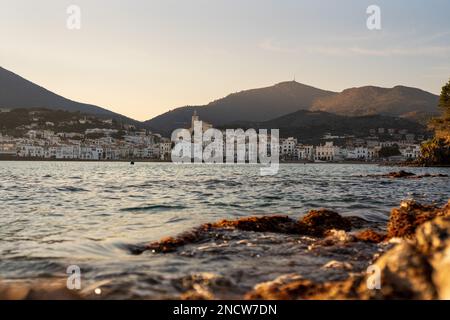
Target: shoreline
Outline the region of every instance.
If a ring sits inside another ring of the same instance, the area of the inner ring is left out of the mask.
[[[99,163],[128,163],[132,162],[137,163],[173,163],[169,160],[149,159],[134,159],[108,160],[74,159],[59,159],[37,158],[32,158],[4,157],[0,156],[0,162],[76,162]],[[430,166],[422,165],[411,163],[401,163],[379,162],[357,161],[352,160],[350,161],[321,162],[303,161],[300,160],[296,161],[280,161],[279,164],[304,164],[319,165],[323,164],[327,165],[340,164],[363,165],[373,165],[389,167],[406,167],[429,168],[450,168],[450,165],[434,165]]]

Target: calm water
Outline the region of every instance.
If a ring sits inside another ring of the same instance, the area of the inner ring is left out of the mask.
[[[329,207],[345,215],[357,215],[375,221],[385,221],[391,208],[397,206],[402,199],[411,198],[427,202],[445,203],[450,197],[450,178],[401,179],[369,178],[360,176],[399,170],[399,168],[370,165],[294,164],[281,165],[278,175],[261,177],[257,166],[177,166],[172,164],[138,163],[134,166],[124,163],[0,162],[0,278],[27,278],[63,275],[67,265],[76,264],[81,266],[88,281],[111,280],[132,282],[138,278],[149,286],[135,288],[136,296],[172,276],[215,270],[224,263],[220,255],[195,258],[177,255],[151,255],[131,256],[126,249],[127,245],[156,240],[164,236],[173,235],[202,223],[257,214],[283,214],[299,217],[312,208]],[[450,168],[406,168],[415,173],[450,173]],[[252,269],[258,262],[245,260],[246,267]],[[233,261],[234,265],[244,266],[244,262]]]

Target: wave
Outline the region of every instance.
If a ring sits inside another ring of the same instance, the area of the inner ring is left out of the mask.
[[[73,192],[87,192],[88,190],[81,188],[70,186],[65,186],[61,187],[57,187],[56,190],[66,192],[64,191]]]
[[[155,204],[153,205],[149,205],[134,207],[123,208],[119,211],[126,212],[132,212],[147,211],[151,211],[156,210],[154,211],[173,210],[178,210],[187,208],[186,206],[178,205],[159,205]]]

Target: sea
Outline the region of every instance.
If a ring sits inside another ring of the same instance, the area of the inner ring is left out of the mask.
[[[126,162],[79,162],[1,161],[0,169],[0,279],[19,280],[65,278],[69,266],[80,266],[83,286],[91,288],[102,287],[113,298],[168,298],[175,297],[199,275],[204,278],[215,279],[214,285],[237,288],[223,292],[241,294],[257,283],[290,272],[307,274],[327,260],[301,254],[302,244],[292,250],[292,240],[276,235],[262,234],[210,241],[202,246],[182,248],[176,253],[160,254],[149,252],[139,255],[132,254],[130,248],[184,232],[204,223],[257,215],[287,215],[297,220],[312,209],[327,208],[346,216],[357,216],[373,222],[384,223],[388,220],[390,211],[403,200],[412,199],[424,203],[446,204],[450,197],[450,177],[434,177],[419,179],[395,179],[373,176],[403,169],[418,174],[450,174],[450,168],[393,167],[370,164],[281,164],[277,175],[261,176],[259,165],[206,165],[136,162],[133,166]]]

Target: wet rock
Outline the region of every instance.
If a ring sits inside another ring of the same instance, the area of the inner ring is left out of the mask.
[[[400,208],[396,208],[392,209],[388,225],[388,238],[399,237],[412,237],[417,227],[422,224],[438,216],[444,215],[448,214],[448,209],[449,205],[441,209],[433,205],[423,205],[413,201],[405,201],[401,203]]]
[[[281,276],[272,281],[261,283],[255,286],[253,290],[245,295],[245,299],[252,300],[291,300],[304,298],[312,294],[316,294],[321,288],[321,286],[296,274],[290,274]]]
[[[0,300],[77,300],[81,298],[76,291],[67,289],[66,281],[57,279],[58,280],[43,280],[27,282],[25,281],[16,281],[0,282]]]
[[[184,300],[212,300],[217,298],[216,294],[226,295],[227,291],[234,285],[232,281],[218,274],[205,272],[205,273],[194,274],[173,280],[172,283],[181,292],[180,298]]]
[[[374,289],[369,289],[365,282],[361,288],[361,296],[367,294],[368,298],[377,299],[435,299],[437,294],[432,282],[431,276],[432,268],[425,257],[417,251],[415,247],[409,243],[403,242],[390,250],[383,255],[376,261],[375,266],[379,268],[381,284],[380,290]]]
[[[417,228],[408,239],[402,240],[393,247],[383,254],[371,265],[371,269],[374,273],[369,274],[367,270],[353,270],[360,273],[349,274],[346,280],[339,281],[315,282],[297,275],[288,275],[279,277],[274,280],[256,285],[252,291],[245,296],[249,299],[417,299],[421,300],[440,299],[450,299],[450,225],[449,204],[440,209],[434,206],[426,206],[415,203],[404,203],[399,210],[404,209],[404,212],[418,216],[417,220],[413,220]],[[333,251],[345,249],[351,250],[362,244],[375,246],[382,250],[392,245],[386,242],[385,245],[373,244],[384,240],[385,236],[372,230],[365,230],[353,236],[359,241],[351,243],[346,240],[344,231],[327,232],[332,235],[316,243],[322,243],[328,238],[342,238],[341,246],[336,242],[330,247]],[[350,266],[346,265],[349,261],[340,259],[328,261],[321,269],[342,270],[350,270]],[[380,280],[380,288],[372,287],[374,279]],[[363,258],[367,263],[367,267],[371,262],[371,258]]]
[[[382,174],[368,175],[368,177],[377,177],[396,178],[400,178],[417,179],[435,177],[448,177],[448,175],[446,174],[431,174],[427,173],[422,175],[417,175],[411,172],[403,171],[405,170],[401,170],[397,172],[391,172],[386,174]]]
[[[423,255],[427,256],[430,263],[433,268],[432,274],[432,278],[438,292],[439,299],[450,300],[450,217],[439,217],[419,227],[416,233],[416,244],[418,249]]]
[[[261,217],[252,217],[244,218],[236,220],[223,220],[217,223],[212,224],[211,227],[216,228],[229,228],[241,230],[245,231],[266,232],[270,232],[292,234],[301,234],[306,230],[294,220],[286,216],[263,216]]]
[[[414,176],[416,175],[413,173],[402,170],[398,171],[400,172],[390,172],[390,173],[386,175],[393,178],[400,178]]]
[[[216,231],[238,230],[256,232],[266,232],[288,234],[303,235],[317,237],[323,237],[327,235],[329,231],[335,229],[349,231],[352,227],[352,222],[361,223],[363,219],[358,219],[355,217],[344,217],[333,211],[325,209],[311,210],[307,215],[300,220],[296,221],[286,216],[272,216],[250,217],[233,220],[224,220],[214,223],[205,224],[188,232],[183,233],[175,237],[168,237],[156,242],[143,246],[130,246],[129,250],[133,254],[140,254],[145,251],[151,251],[155,253],[170,253],[185,245],[197,243],[220,236]]]
[[[371,229],[367,229],[355,234],[355,239],[360,241],[367,242],[375,243],[379,243],[385,240],[387,235],[379,233]]]
[[[339,269],[348,270],[352,270],[353,268],[352,264],[345,262],[335,260],[331,260],[333,261],[330,261],[323,266],[323,268],[330,269]]]
[[[305,227],[308,234],[318,237],[323,237],[328,230],[333,229],[337,229],[341,230],[350,231],[352,226],[350,221],[333,211],[325,209],[321,209],[317,210],[312,210],[298,222]]]
[[[198,242],[208,237],[209,226],[202,226],[198,228],[188,232],[182,233],[181,235],[174,237],[168,237],[156,242],[151,243],[144,247],[139,251],[135,249],[134,253],[139,254],[145,251],[151,251],[155,253],[167,253],[172,252],[185,245]]]
[[[361,285],[362,277],[356,277],[350,276],[347,280],[334,282],[316,283],[295,274],[290,274],[281,276],[272,281],[261,283],[255,286],[253,290],[245,295],[245,299],[252,300],[290,300],[309,299],[313,300],[348,299],[353,299],[358,298],[358,289]]]

